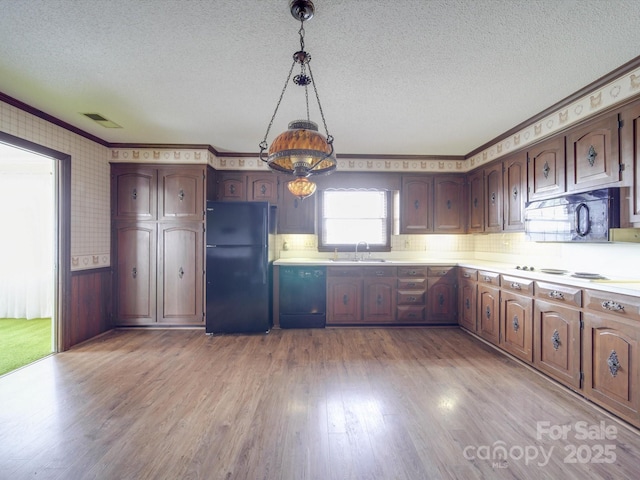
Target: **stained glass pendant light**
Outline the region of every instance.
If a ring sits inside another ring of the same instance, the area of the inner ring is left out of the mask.
[[[287,186],[290,192],[301,199],[308,197],[316,191],[316,185],[307,178],[314,175],[329,174],[336,169],[336,159],[333,146],[333,137],[329,134],[310,64],[311,58],[310,54],[304,50],[304,22],[312,18],[315,12],[313,2],[309,0],[290,0],[290,9],[292,16],[302,23],[299,32],[301,49],[293,54],[293,62],[263,140],[260,144],[260,159],[268,164],[270,169],[296,176],[295,180],[288,182]],[[307,119],[291,121],[286,131],[277,136],[269,147],[266,140],[296,64],[300,65],[300,73],[293,77],[293,83],[305,89]],[[318,132],[318,125],[309,119],[309,85],[312,85],[326,135]],[[265,153],[268,149],[268,155],[265,159]]]

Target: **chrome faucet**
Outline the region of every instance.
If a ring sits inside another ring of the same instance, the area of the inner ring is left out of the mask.
[[[365,241],[361,241],[357,243],[355,247],[355,251],[354,260],[357,261],[358,261],[358,247],[362,244],[364,244],[366,248],[367,251],[369,251],[369,246],[367,242]],[[365,259],[364,258],[364,254],[362,254],[362,256],[361,260]]]

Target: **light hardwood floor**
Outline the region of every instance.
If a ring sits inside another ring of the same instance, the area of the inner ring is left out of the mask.
[[[458,329],[415,329],[390,329],[273,330],[269,335],[211,337],[194,330],[142,330],[114,331],[78,347],[0,378],[0,479],[389,479],[528,479],[638,478],[640,467],[640,436],[595,407]],[[585,425],[597,439],[580,439]],[[562,439],[550,438],[563,427],[570,429]],[[503,452],[506,459],[490,458]],[[596,463],[614,458],[613,463]]]

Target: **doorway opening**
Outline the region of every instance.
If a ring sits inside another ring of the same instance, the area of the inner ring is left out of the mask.
[[[0,142],[0,217],[2,221],[2,232],[0,236],[0,333],[0,376],[57,351],[59,343],[58,338],[59,313],[58,296],[58,264],[60,256],[58,239],[59,199],[59,162],[55,158]]]

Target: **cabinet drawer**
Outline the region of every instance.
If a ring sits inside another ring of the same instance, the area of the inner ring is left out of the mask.
[[[344,266],[346,267],[327,267],[327,276],[334,277],[357,277],[361,276],[362,272],[360,267]]]
[[[415,267],[409,266],[407,267],[398,267],[397,271],[398,277],[427,277],[427,267]]]
[[[585,308],[597,312],[615,314],[627,318],[635,320],[640,320],[640,298],[624,295],[592,290],[585,290]]]
[[[500,274],[494,272],[482,271],[478,271],[478,281],[482,283],[495,285],[498,286],[500,285]]]
[[[363,276],[368,277],[396,277],[396,267],[362,267],[362,272]]]
[[[458,275],[460,279],[466,279],[470,280],[477,281],[478,277],[478,271],[475,269],[463,267],[459,267],[458,270]]]
[[[507,275],[502,275],[501,282],[502,287],[504,290],[508,290],[526,295],[533,295],[534,289],[534,281],[530,279],[524,279],[519,277],[515,277]]]
[[[424,322],[426,317],[426,310],[424,305],[421,306],[416,305],[397,306],[397,322],[403,323],[410,322]]]
[[[397,304],[402,305],[425,305],[425,291],[415,290],[397,290]]]
[[[454,276],[456,267],[452,266],[429,266],[427,270],[429,277],[441,277]]]
[[[412,290],[412,289],[417,290],[423,290],[426,288],[427,282],[426,278],[399,278],[397,284],[399,289]]]
[[[537,281],[539,282],[535,282],[535,294],[537,298],[559,302],[570,306],[581,307],[582,305],[582,291],[580,288]]]

